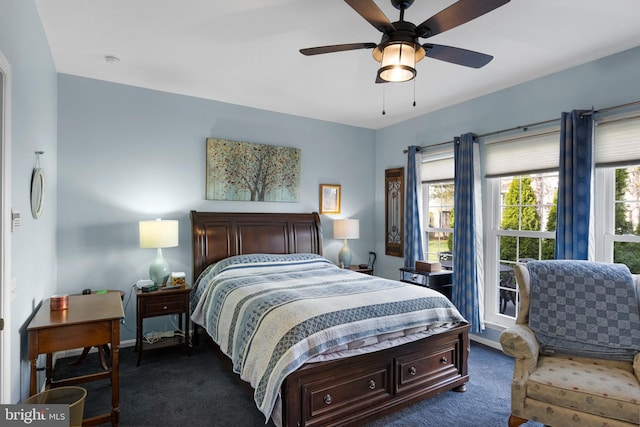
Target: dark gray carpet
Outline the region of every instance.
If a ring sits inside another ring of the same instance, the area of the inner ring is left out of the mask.
[[[183,347],[173,347],[145,351],[139,368],[135,368],[136,354],[131,347],[120,350],[120,425],[124,427],[145,426],[213,426],[218,427],[265,426],[264,417],[256,408],[249,390],[206,343],[194,347],[192,356],[188,358]],[[407,426],[506,427],[510,409],[510,384],[514,361],[497,350],[472,342],[469,363],[470,380],[466,393],[447,392],[370,423],[366,427]],[[108,380],[82,384],[88,391],[85,407],[85,418],[110,410],[111,393]],[[92,353],[80,366],[68,366],[75,358],[60,359],[56,364],[54,377],[65,377],[100,368],[96,353]],[[542,425],[530,422],[523,426],[532,427]]]

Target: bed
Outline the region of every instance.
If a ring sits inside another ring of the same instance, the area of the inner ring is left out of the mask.
[[[465,391],[468,380],[469,324],[454,314],[455,308],[432,306],[433,301],[447,299],[435,292],[418,286],[374,277],[339,268],[322,258],[322,236],[320,219],[318,213],[221,213],[192,211],[194,295],[192,301],[194,328],[204,328],[217,349],[231,358],[234,370],[254,386],[254,398],[259,409],[277,425],[291,426],[360,425],[368,421],[448,390]],[[332,290],[329,298],[341,314],[355,301],[377,298],[385,293],[409,293],[402,306],[428,300],[425,306],[417,309],[443,312],[448,321],[436,327],[411,325],[402,331],[391,332],[397,318],[418,319],[419,315],[413,312],[395,312],[383,318],[360,320],[349,326],[362,327],[357,333],[342,325],[335,325],[331,333],[311,331],[311,335],[324,337],[311,343],[294,344],[295,350],[280,351],[291,359],[275,359],[276,351],[264,351],[270,344],[256,341],[256,337],[276,336],[278,347],[283,340],[280,335],[261,332],[278,329],[280,320],[268,322],[267,317],[254,313],[277,312],[280,308],[263,308],[262,300],[239,308],[223,307],[218,296],[223,293],[225,303],[239,292],[238,288],[227,289],[235,279],[242,284],[240,288],[254,288],[259,291],[249,297],[241,293],[236,299],[254,301],[255,295],[277,292],[278,298],[286,292],[286,283],[296,283],[296,297],[286,302],[296,310],[283,317],[309,316],[301,324],[325,316],[320,300],[309,301],[311,295],[321,294],[315,283],[308,282],[310,275],[322,277],[325,282],[340,283],[339,291]],[[255,330],[234,335],[219,325],[228,323],[258,325]],[[374,323],[378,336],[364,339],[364,331]],[[250,358],[261,352],[272,356],[264,362]],[[304,287],[291,280],[282,274],[291,274],[304,282]],[[356,342],[373,343],[373,347],[351,345],[354,337]],[[275,392],[264,391],[270,382],[279,386]],[[272,275],[280,279],[267,285],[262,282]],[[228,321],[222,321],[224,312],[232,313]],[[408,336],[407,329],[419,333]],[[390,340],[380,341],[380,336],[387,336]],[[260,366],[272,374],[266,376]]]

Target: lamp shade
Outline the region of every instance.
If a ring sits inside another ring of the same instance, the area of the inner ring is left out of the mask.
[[[414,45],[407,43],[393,43],[384,47],[382,54],[381,68],[379,69],[378,76],[383,80],[389,82],[401,82],[410,80],[414,78],[416,74],[415,65],[415,50]]]
[[[359,239],[359,220],[355,219],[338,219],[334,221],[334,239]]]
[[[179,242],[179,222],[176,220],[166,220],[156,219],[158,220],[140,221],[139,224],[139,242],[140,248],[165,248],[178,246]]]

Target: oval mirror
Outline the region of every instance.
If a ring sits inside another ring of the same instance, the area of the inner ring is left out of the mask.
[[[34,219],[38,219],[42,214],[43,208],[45,185],[44,171],[40,168],[34,168],[32,175],[31,186],[31,207],[32,215]]]

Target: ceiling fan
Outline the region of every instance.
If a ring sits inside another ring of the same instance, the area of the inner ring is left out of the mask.
[[[460,0],[418,25],[404,20],[404,12],[413,4],[414,0],[391,0],[392,5],[401,12],[399,20],[392,23],[372,0],[344,0],[360,15],[383,34],[380,43],[357,43],[323,46],[301,49],[299,50],[305,56],[360,49],[373,49],[373,58],[382,64],[376,77],[376,83],[409,81],[416,76],[415,63],[422,60],[425,56],[456,64],[474,68],[482,67],[491,61],[493,56],[460,48],[429,43],[420,44],[419,39],[431,37],[468,22],[493,10],[509,2],[511,0]]]

